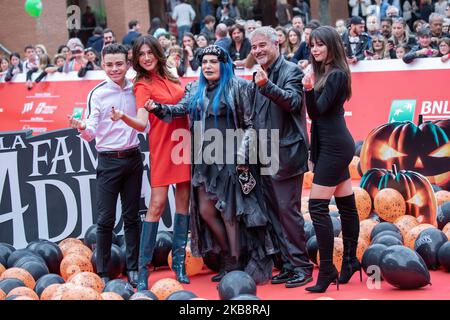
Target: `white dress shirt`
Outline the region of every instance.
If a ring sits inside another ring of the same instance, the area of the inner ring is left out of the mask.
[[[88,97],[85,121],[86,125],[86,129],[81,131],[81,137],[88,141],[96,140],[96,148],[98,152],[111,151],[121,151],[131,149],[139,146],[138,132],[126,124],[122,121],[113,122],[110,118],[110,113],[113,107],[132,117],[136,117],[137,112],[135,99],[132,82],[126,79],[126,84],[124,88],[121,87],[108,78],[107,80],[99,84],[89,93]]]

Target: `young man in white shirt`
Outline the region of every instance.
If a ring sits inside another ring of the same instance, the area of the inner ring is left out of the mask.
[[[120,193],[122,204],[122,211],[126,248],[126,259],[128,280],[132,286],[137,286],[137,277],[139,249],[139,227],[140,223],[139,208],[143,171],[143,166],[139,145],[138,132],[122,122],[115,122],[111,120],[111,114],[114,109],[136,118],[137,109],[133,89],[133,85],[125,76],[130,65],[127,59],[128,51],[122,44],[111,44],[103,49],[102,55],[103,61],[101,65],[109,78],[97,86],[89,93],[85,120],[80,120],[68,115],[71,127],[79,130],[81,137],[87,141],[96,140],[96,148],[98,152],[97,181],[97,208],[98,212],[97,229],[97,272],[105,284],[109,281],[108,274],[108,264],[111,254],[112,234],[115,223],[117,199]]]
[[[172,14],[172,18],[176,21],[179,42],[182,43],[182,38],[185,32],[190,32],[193,22],[196,16],[195,12],[190,4],[186,3],[186,0],[180,0],[180,2],[174,9]]]

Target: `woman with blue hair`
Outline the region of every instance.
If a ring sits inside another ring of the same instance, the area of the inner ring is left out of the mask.
[[[253,96],[249,82],[234,76],[232,62],[227,52],[218,46],[207,46],[199,56],[202,71],[199,80],[187,85],[184,98],[176,105],[163,105],[149,101],[146,105],[147,110],[168,123],[174,118],[189,115],[192,140],[191,150],[192,166],[191,184],[193,189],[191,195],[191,247],[194,254],[204,256],[212,252],[221,255],[221,266],[219,274],[212,278],[212,282],[219,282],[227,272],[235,270],[244,270],[253,277],[257,283],[264,283],[270,279],[273,266],[271,257],[275,252],[275,247],[272,241],[270,224],[266,215],[255,168],[248,163],[256,144],[256,136],[250,116],[250,108],[246,107]],[[223,139],[223,145],[217,144],[217,135],[228,138],[233,131],[232,149]],[[243,134],[236,139],[236,132]],[[215,151],[207,155],[211,148]],[[237,148],[234,144],[238,139]]]

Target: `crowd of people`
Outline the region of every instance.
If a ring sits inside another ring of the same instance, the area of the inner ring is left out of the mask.
[[[337,20],[335,26],[345,45],[348,62],[354,64],[362,60],[402,59],[407,64],[417,58],[440,57],[443,62],[449,61],[450,47],[450,6],[447,0],[425,1],[349,0],[351,11],[351,18]],[[257,64],[250,54],[249,33],[263,25],[260,20],[242,20],[238,7],[231,1],[223,0],[221,6],[212,14],[213,9],[208,7],[199,13],[195,12],[190,4],[183,1],[173,7],[171,15],[177,26],[177,33],[171,33],[163,27],[160,18],[154,18],[149,33],[159,40],[168,59],[168,67],[176,76],[183,77],[188,70],[197,71],[199,67],[198,56],[202,49],[211,44],[216,44],[228,51],[236,68],[252,68]],[[14,52],[8,57],[0,57],[0,82],[10,82],[16,74],[26,73],[27,87],[32,90],[33,84],[44,79],[46,75],[52,73],[77,71],[80,78],[84,77],[89,70],[101,70],[101,52],[104,47],[117,41],[113,30],[97,27],[85,45],[77,38],[70,39],[68,43],[60,46],[55,56],[51,57],[43,44],[25,46],[23,59],[20,53]],[[310,63],[310,49],[308,43],[310,32],[321,25],[319,21],[310,18],[310,12],[307,2],[300,1],[294,9],[285,0],[279,0],[277,6],[277,16],[279,24],[276,28],[279,40],[280,52],[287,60],[296,63],[303,71]],[[133,20],[129,22],[129,31],[122,40],[132,56],[132,44],[141,34],[141,27],[138,21]],[[198,13],[203,17],[200,33],[193,35],[193,21]]]

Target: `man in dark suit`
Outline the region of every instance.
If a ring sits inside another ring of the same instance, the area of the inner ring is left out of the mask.
[[[304,230],[304,221],[300,211],[301,205],[301,194],[303,175],[308,169],[308,145],[306,131],[306,113],[302,101],[302,73],[296,65],[287,61],[280,55],[276,30],[270,27],[264,27],[254,30],[250,36],[252,48],[252,54],[260,66],[257,70],[255,77],[256,91],[253,114],[253,122],[257,130],[267,129],[270,133],[266,141],[271,159],[270,165],[262,163],[262,170],[272,168],[262,173],[262,186],[268,211],[280,244],[283,267],[281,273],[272,278],[272,283],[277,284],[285,283],[286,287],[290,288],[304,285],[312,281],[313,266],[309,260],[306,249],[306,242]]]

